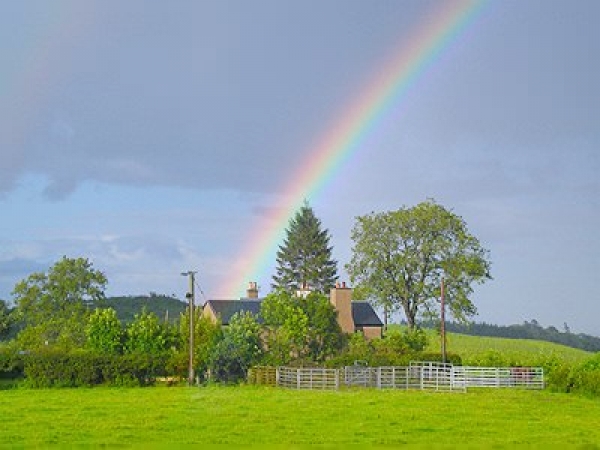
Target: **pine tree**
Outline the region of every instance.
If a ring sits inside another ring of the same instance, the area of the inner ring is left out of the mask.
[[[279,246],[277,254],[277,273],[273,278],[272,288],[279,288],[293,293],[300,289],[309,289],[316,292],[328,293],[330,288],[334,286],[337,276],[337,262],[332,257],[332,249],[329,245],[330,236],[327,229],[322,229],[321,221],[316,217],[312,208],[306,202],[290,221],[283,244]]]

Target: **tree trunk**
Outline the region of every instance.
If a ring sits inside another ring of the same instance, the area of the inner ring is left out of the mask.
[[[410,309],[410,305],[408,302],[403,305],[408,326],[409,330],[411,330],[411,331],[415,329],[415,315],[411,308]]]

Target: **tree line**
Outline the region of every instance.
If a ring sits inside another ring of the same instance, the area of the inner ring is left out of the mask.
[[[0,314],[0,333],[12,330],[10,324],[20,323],[20,329],[10,344],[24,353],[52,349],[70,352],[84,350],[101,354],[124,355],[172,355],[171,367],[178,367],[186,354],[188,314],[199,315],[196,321],[199,345],[196,354],[205,359],[196,363],[215,373],[241,374],[250,363],[287,363],[293,360],[321,363],[337,356],[350,347],[360,348],[362,344],[344,345],[349,339],[340,334],[334,311],[326,296],[337,280],[337,262],[333,259],[329,233],[306,201],[291,219],[276,256],[277,268],[273,280],[273,292],[263,301],[260,317],[240,313],[225,329],[211,325],[195,311],[181,312],[178,318],[161,318],[145,309],[123,322],[104,294],[108,280],[88,259],[63,257],[46,272],[34,273],[17,283],[13,291],[15,309],[7,314],[6,304]],[[385,346],[414,349],[422,345],[417,324],[419,319],[439,314],[440,280],[446,278],[446,305],[456,318],[467,319],[477,312],[470,298],[474,285],[490,279],[488,252],[468,230],[464,219],[430,199],[414,206],[384,213],[374,213],[357,218],[352,233],[352,260],[345,266],[355,290],[355,298],[367,300],[384,309],[386,315],[398,310],[403,312],[409,325],[407,334],[379,344],[369,344],[361,347],[386,353]],[[297,297],[297,291],[311,291],[308,297]]]

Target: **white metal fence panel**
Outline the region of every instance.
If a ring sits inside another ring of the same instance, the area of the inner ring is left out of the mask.
[[[425,390],[441,391],[448,392],[455,391],[466,392],[466,386],[458,380],[456,380],[452,364],[436,362],[419,362],[410,362],[410,371],[413,377],[418,378],[420,383],[420,389]]]
[[[432,362],[411,363],[410,367],[396,366],[370,367],[358,366],[348,366],[344,368],[344,382],[346,386],[376,387],[382,389],[390,388],[397,389],[411,389],[445,391],[462,391],[466,389],[464,383],[455,384],[451,365]]]
[[[464,383],[465,387],[475,387],[512,388],[516,387],[532,389],[543,389],[545,385],[543,368],[539,367],[480,367],[458,366],[453,368],[456,378],[460,378],[460,382]]]
[[[296,389],[338,389],[341,381],[347,386],[375,387],[381,389],[413,389],[448,392],[453,391],[465,392],[467,388],[480,387],[518,387],[532,389],[544,389],[544,376],[543,369],[539,367],[526,368],[522,367],[480,367],[456,366],[435,362],[411,362],[409,367],[392,366],[376,367],[369,367],[357,365],[344,367],[343,375],[339,369],[278,367],[276,374],[276,385]]]
[[[312,368],[301,368],[279,367],[277,370],[277,385],[279,386],[297,389],[339,389],[339,371],[336,369]]]
[[[377,385],[377,368],[355,365],[353,366],[346,366],[344,369],[344,382],[346,386],[351,386],[374,387]]]

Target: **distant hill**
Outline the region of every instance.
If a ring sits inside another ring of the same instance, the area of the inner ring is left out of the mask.
[[[134,320],[135,315],[141,313],[144,309],[148,312],[154,312],[162,321],[166,318],[172,323],[180,318],[180,314],[186,310],[187,303],[171,296],[154,294],[143,296],[125,296],[109,297],[100,305],[105,308],[112,308],[117,312],[117,316],[122,323],[129,323]]]
[[[552,326],[545,328],[540,325],[535,319],[520,325],[510,325],[506,326],[483,323],[479,323],[463,324],[450,322],[445,325],[448,331],[465,335],[495,337],[532,340],[545,341],[559,344],[591,352],[596,352],[600,351],[600,338],[582,333],[576,334],[571,332],[565,323],[564,331],[560,331],[556,328]],[[426,328],[437,328],[437,326],[431,323],[421,324]]]

